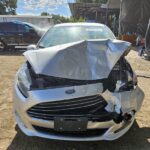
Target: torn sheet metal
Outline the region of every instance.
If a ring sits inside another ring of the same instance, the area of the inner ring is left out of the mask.
[[[142,103],[144,98],[144,94],[142,90],[137,86],[134,90],[121,92],[116,92],[112,93],[108,91],[108,90],[103,93],[102,95],[106,100],[108,104],[106,108],[107,111],[112,112],[115,110],[119,115],[120,112],[118,111],[122,111],[123,113],[123,114],[133,111],[133,110],[138,111],[139,111],[141,106],[142,106]]]
[[[127,42],[116,40],[91,40],[87,41],[82,41],[74,43],[61,45],[38,50],[28,51],[24,53],[25,56],[32,66],[36,74],[41,74],[45,75],[58,77],[71,79],[86,80],[94,80],[107,78],[112,69],[117,62],[124,53],[129,47],[131,44]]]

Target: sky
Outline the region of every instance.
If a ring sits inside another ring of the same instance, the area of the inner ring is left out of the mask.
[[[75,1],[73,0],[18,0],[17,5],[17,9],[16,11],[18,15],[40,15],[42,11],[43,12],[47,12],[51,14],[57,14],[67,17],[71,16],[71,13],[69,7],[67,3],[69,2],[71,3]]]

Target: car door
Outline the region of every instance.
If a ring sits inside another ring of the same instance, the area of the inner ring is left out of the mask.
[[[18,40],[21,46],[22,45],[26,45],[25,36],[26,29],[25,28],[23,24],[18,24],[18,34],[17,32],[19,39],[20,40]]]
[[[18,43],[17,26],[15,23],[11,22],[6,22],[4,28],[3,26],[5,34],[6,41],[7,39],[7,44],[10,45],[8,44],[14,45]]]
[[[6,33],[7,29],[5,27],[5,22],[0,22],[0,40],[4,41],[6,44],[6,39],[7,41],[6,36],[7,36]]]
[[[29,44],[35,44],[39,41],[37,40],[38,38],[38,34],[37,33],[32,26],[26,25],[24,25],[26,31],[25,34],[25,41]]]

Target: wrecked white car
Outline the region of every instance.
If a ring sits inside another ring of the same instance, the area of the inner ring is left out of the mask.
[[[70,24],[63,24],[57,25],[51,28],[38,43],[37,46],[30,46],[30,50],[32,48],[36,49],[25,52],[24,54],[26,61],[17,73],[14,88],[14,110],[17,123],[21,130],[28,136],[35,136],[53,139],[79,141],[112,140],[117,139],[127,132],[133,124],[136,114],[139,110],[143,102],[144,94],[138,86],[137,83],[137,78],[130,65],[125,58],[125,57],[130,50],[130,43],[117,40],[109,28],[102,24],[90,23],[72,23]]]

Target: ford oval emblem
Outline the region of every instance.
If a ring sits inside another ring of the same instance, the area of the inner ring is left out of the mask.
[[[67,94],[71,94],[75,93],[75,90],[73,89],[68,89],[70,90],[66,90],[65,93]]]

